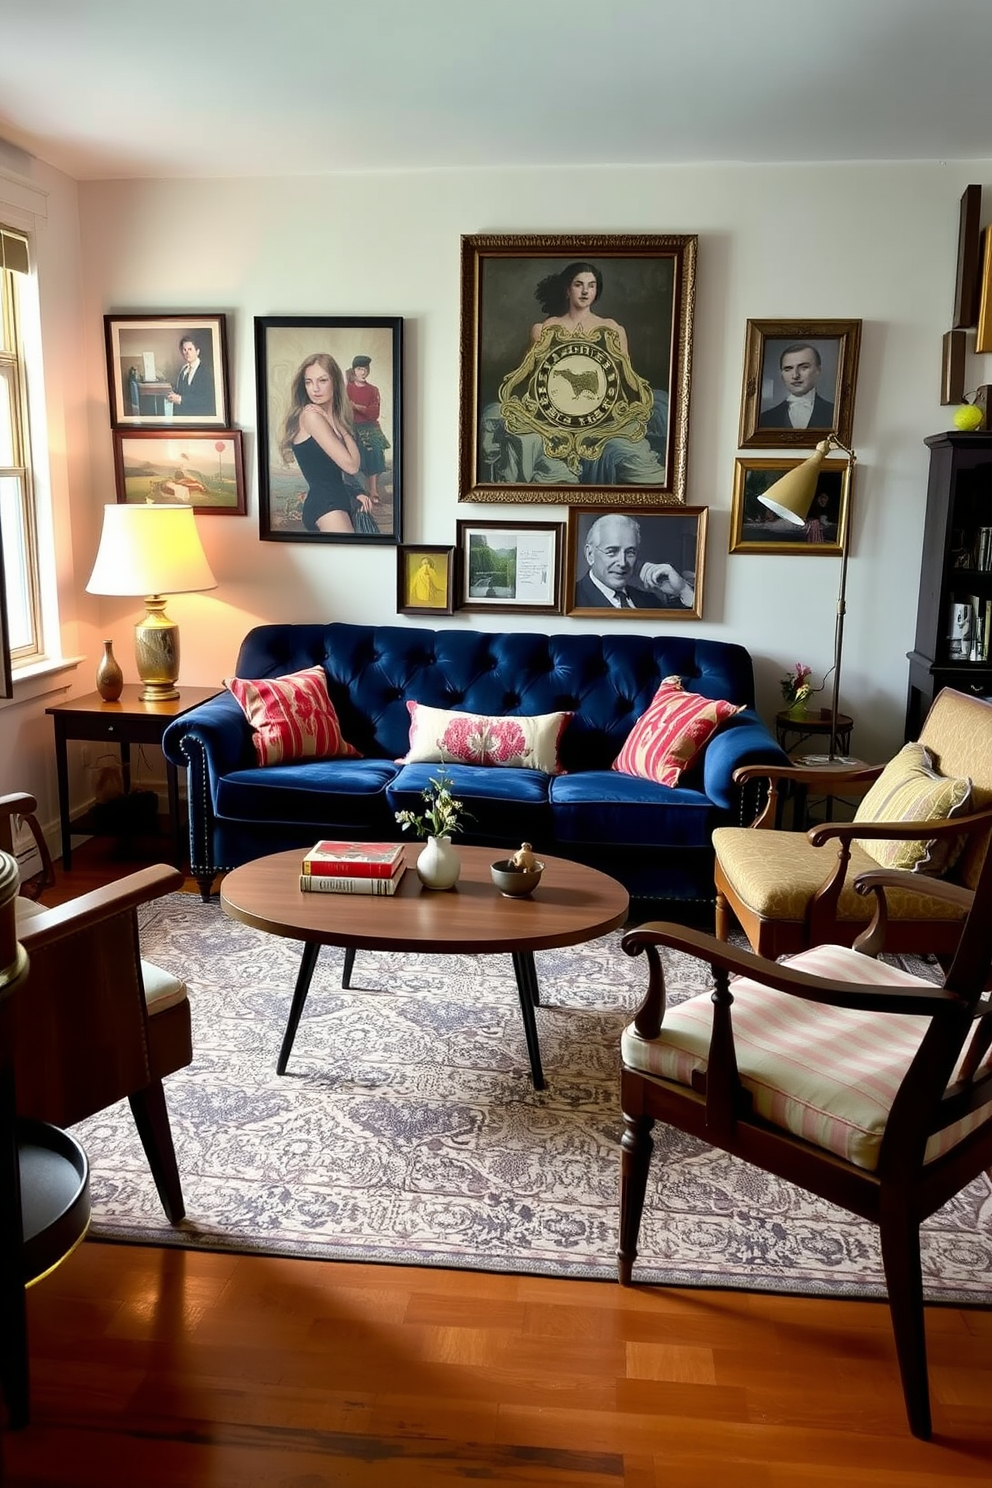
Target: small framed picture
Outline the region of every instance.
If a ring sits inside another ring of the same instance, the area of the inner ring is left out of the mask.
[[[652,616],[674,619],[700,619],[702,614],[707,507],[660,508],[653,510],[618,507],[606,513],[599,507],[570,507],[568,515],[568,552],[566,564],[566,610],[568,614],[634,618]]]
[[[111,421],[113,428],[149,426],[225,427],[230,423],[227,369],[226,320],[225,315],[183,314],[104,315]]]
[[[454,567],[455,548],[451,546],[418,545],[400,545],[397,549],[397,612],[407,614],[451,614],[454,608],[455,590]]]
[[[511,610],[521,613],[561,613],[562,542],[565,526],[560,522],[460,521],[456,525],[460,573],[459,608],[466,610]]]
[[[129,504],[166,504],[190,506],[197,514],[246,515],[246,503],[241,430],[114,430],[113,435],[117,502]]]
[[[802,463],[799,459],[736,459],[732,507],[730,553],[786,553],[809,556],[837,556],[842,554],[847,542],[852,471],[848,459],[828,459],[823,462],[812,503],[804,523],[797,524],[777,515],[758,500],[779,478]]]
[[[397,545],[401,536],[402,488],[402,319],[394,317],[288,317],[255,318],[259,480],[259,523],[261,540],[326,543],[355,542]]]
[[[751,320],[747,321],[739,443],[741,447],[813,447],[832,431],[844,445],[851,446],[861,329],[861,320],[826,320],[810,322]]]

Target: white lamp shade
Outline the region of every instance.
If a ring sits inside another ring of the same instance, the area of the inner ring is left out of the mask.
[[[164,595],[213,589],[218,586],[203,549],[192,512],[189,508],[155,504],[132,505],[119,503],[105,506],[103,527],[98,553],[86,590],[96,594],[130,596]]]

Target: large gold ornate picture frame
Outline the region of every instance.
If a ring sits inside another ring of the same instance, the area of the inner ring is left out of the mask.
[[[655,506],[685,502],[692,331],[697,240],[694,235],[470,236],[462,237],[460,441],[460,501],[620,504]]]
[[[751,320],[747,321],[739,444],[741,448],[813,447],[832,430],[847,447],[853,443],[853,418],[862,321],[858,320],[785,321]],[[810,406],[793,417],[789,407],[790,397],[806,398]],[[792,418],[809,420],[798,428]]]

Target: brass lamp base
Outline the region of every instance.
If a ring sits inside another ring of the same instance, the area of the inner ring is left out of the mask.
[[[179,672],[180,641],[178,625],[164,614],[166,599],[160,596],[148,596],[145,601],[147,610],[145,617],[135,626],[135,642],[137,671],[143,686],[139,696],[142,701],[156,702],[176,699],[180,695],[176,684]]]

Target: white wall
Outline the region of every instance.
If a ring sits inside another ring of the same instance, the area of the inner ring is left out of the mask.
[[[841,702],[856,718],[853,750],[867,759],[885,758],[901,741],[920,565],[928,454],[922,438],[949,426],[951,411],[939,405],[941,338],[949,324],[954,288],[959,197],[969,181],[991,184],[992,161],[945,165],[725,166],[422,173],[312,179],[85,183],[78,186],[90,481],[86,511],[72,501],[73,563],[81,585],[95,549],[100,507],[114,496],[102,318],[106,311],[224,311],[229,317],[234,422],[246,430],[250,516],[198,519],[204,544],[220,585],[212,594],[172,599],[169,612],[183,625],[183,681],[214,684],[232,667],[242,633],[257,620],[353,620],[411,624],[395,614],[395,555],[392,549],[259,542],[257,531],[253,317],[280,314],[402,315],[405,319],[405,541],[450,542],[457,517],[565,518],[559,506],[486,506],[458,504],[459,239],[472,232],[695,232],[699,237],[687,500],[710,508],[705,611],[696,633],[743,642],[754,655],[762,711],[770,721],[780,702],[776,679],[799,658],[821,674],[831,662],[838,559],[727,553],[747,319],[861,318],[863,329],[854,429],[858,463]],[[127,601],[85,599],[80,612],[97,616],[75,690],[90,690],[99,634],[113,635],[128,680],[134,680],[129,633],[138,609]],[[536,629],[534,617],[455,617],[441,624]],[[992,358],[969,358],[968,387],[992,380]],[[540,628],[590,630],[605,622],[553,617]]]

